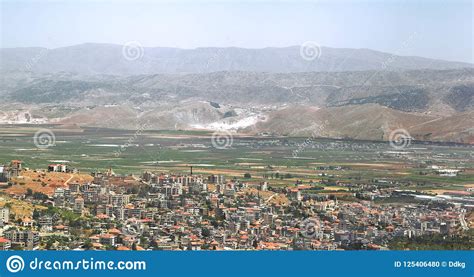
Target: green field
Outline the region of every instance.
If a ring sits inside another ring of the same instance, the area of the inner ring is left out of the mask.
[[[448,186],[459,188],[467,184],[474,184],[474,174],[473,145],[456,145],[446,146],[431,144],[414,144],[400,152],[406,153],[397,155],[387,142],[350,141],[322,139],[314,139],[309,143],[304,143],[306,138],[233,136],[233,143],[229,148],[219,149],[212,146],[212,133],[203,131],[144,131],[89,128],[68,128],[50,125],[39,126],[15,125],[2,125],[0,129],[0,164],[16,159],[22,160],[25,166],[34,169],[45,169],[49,163],[67,163],[83,172],[100,171],[111,168],[118,174],[139,174],[145,170],[169,172],[189,172],[189,166],[193,166],[193,173],[217,173],[240,178],[247,172],[251,174],[251,181],[267,180],[273,185],[293,185],[297,179],[307,183],[311,180],[322,180],[361,183],[372,182],[377,179],[395,180],[408,186],[431,187]],[[41,128],[49,128],[55,135],[55,144],[46,148],[37,148],[33,138],[36,131]],[[437,165],[451,168],[460,167],[463,171],[456,177],[442,177],[434,173],[429,165]],[[292,156],[295,150],[299,150],[296,157]],[[342,168],[327,168],[330,166],[339,166]],[[327,176],[318,176],[323,173]]]

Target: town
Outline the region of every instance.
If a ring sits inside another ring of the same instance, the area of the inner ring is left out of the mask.
[[[472,224],[468,218],[472,217],[474,202],[472,187],[456,193],[435,196],[385,185],[382,181],[379,185],[356,186],[350,183],[337,182],[350,197],[343,197],[334,192],[317,193],[319,182],[305,183],[301,182],[285,187],[272,186],[272,180],[257,182],[246,181],[250,176],[239,178],[215,174],[206,175],[193,173],[193,166],[185,173],[143,172],[140,176],[115,174],[112,168],[100,172],[82,173],[66,164],[50,164],[41,169],[26,169],[21,161],[14,160],[0,168],[0,249],[55,250],[353,250],[360,249],[377,250],[405,248],[408,242],[422,243],[416,247],[423,249],[423,243],[436,243],[437,238],[458,249],[473,249],[473,242],[469,238]],[[27,183],[35,183],[35,187],[28,187]]]

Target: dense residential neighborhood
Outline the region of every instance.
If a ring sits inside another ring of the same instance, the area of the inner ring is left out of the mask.
[[[14,160],[8,165],[1,167],[0,175],[4,181],[0,204],[0,246],[2,250],[16,249],[135,250],[310,250],[367,249],[380,250],[393,248],[394,242],[400,243],[404,240],[434,238],[461,240],[471,230],[465,216],[474,209],[472,191],[439,197],[422,194],[412,191],[372,185],[354,186],[348,183],[337,183],[350,198],[333,193],[314,193],[320,183],[303,184],[297,183],[289,187],[272,187],[272,181],[255,183],[247,181],[246,177],[229,179],[222,175],[207,175],[193,174],[192,169],[186,174],[144,172],[141,176],[115,174],[111,168],[103,172],[93,172],[80,178],[78,171],[62,164],[49,165],[43,170],[33,170],[22,167],[22,161]],[[33,176],[44,190],[20,189],[25,176]],[[467,242],[464,247],[472,248],[472,243]],[[65,182],[56,182],[59,177]]]

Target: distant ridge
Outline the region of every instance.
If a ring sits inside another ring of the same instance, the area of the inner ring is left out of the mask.
[[[271,47],[259,49],[249,49],[233,47],[219,48],[213,47],[190,49],[184,49],[164,47],[143,47],[133,44],[126,47],[113,44],[105,44],[88,43],[73,46],[50,49],[36,47],[26,48],[6,48],[0,49],[0,71],[30,71],[40,73],[48,73],[67,72],[91,75],[99,74],[126,75],[179,73],[204,73],[224,71],[238,71],[284,73],[307,72],[330,72],[380,70],[391,71],[429,69],[449,69],[472,68],[474,64],[438,60],[419,57],[398,56],[387,53],[366,49],[333,48],[325,47],[310,49],[303,49],[299,46],[295,46],[279,48]]]

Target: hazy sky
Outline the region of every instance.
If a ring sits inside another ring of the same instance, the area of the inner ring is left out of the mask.
[[[40,46],[52,48],[90,42],[123,44],[129,41],[138,41],[144,46],[164,46],[186,48],[213,46],[233,46],[250,48],[277,47],[299,45],[307,41],[314,41],[326,47],[368,48],[403,55],[413,55],[457,61],[473,62],[473,14],[472,0],[376,1],[245,1],[118,1],[79,1],[1,0],[1,47]]]

